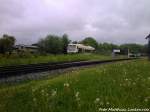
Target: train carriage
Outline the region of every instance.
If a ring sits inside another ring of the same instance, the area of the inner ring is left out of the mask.
[[[87,52],[91,52],[95,50],[95,48],[90,46],[86,46],[82,44],[68,44],[67,51],[67,53],[74,53]]]

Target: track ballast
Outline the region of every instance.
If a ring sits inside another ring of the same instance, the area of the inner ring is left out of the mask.
[[[36,64],[22,65],[14,66],[10,66],[0,67],[0,78],[6,78],[14,76],[24,75],[29,73],[33,73],[47,71],[61,69],[73,67],[84,66],[89,65],[100,64],[114,62],[121,61],[130,60],[139,59],[137,58],[125,58],[123,59],[113,59],[109,60],[93,61],[84,61],[74,62],[70,62],[54,63],[48,63]]]

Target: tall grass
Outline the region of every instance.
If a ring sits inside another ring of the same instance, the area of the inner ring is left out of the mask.
[[[72,71],[71,73],[67,73],[55,78],[51,79],[44,80],[38,81],[32,81],[24,84],[18,85],[1,87],[0,92],[0,111],[3,112],[62,112],[94,112],[101,111],[101,109],[115,108],[126,109],[131,109],[135,108],[140,109],[145,109],[150,107],[150,63],[146,61],[137,60],[139,61],[123,62],[119,63],[93,67],[94,68],[87,68],[77,71]]]
[[[0,60],[0,66],[16,65],[25,64],[32,64],[41,63],[52,62],[56,62],[73,61],[88,60],[97,60],[95,59],[99,60],[108,59],[111,57],[109,56],[105,56],[94,54],[70,54],[66,55],[55,55],[39,56],[32,56],[23,58],[17,57],[9,57],[11,58],[2,57],[1,55]]]

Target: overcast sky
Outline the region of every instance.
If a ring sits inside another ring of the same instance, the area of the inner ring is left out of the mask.
[[[52,34],[61,35],[66,32],[71,40],[80,40],[86,37],[91,36],[100,42],[110,42],[119,44],[122,43],[132,43],[134,42],[144,44],[147,42],[144,38],[146,36],[150,33],[150,0],[0,0],[0,36],[5,33],[13,35],[17,38],[17,43],[30,44],[36,42],[40,38],[45,36],[48,34]]]

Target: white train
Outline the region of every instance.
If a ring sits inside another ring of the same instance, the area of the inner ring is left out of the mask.
[[[67,53],[73,53],[86,52],[91,52],[95,50],[95,48],[90,46],[86,46],[82,44],[68,44],[67,51]]]

